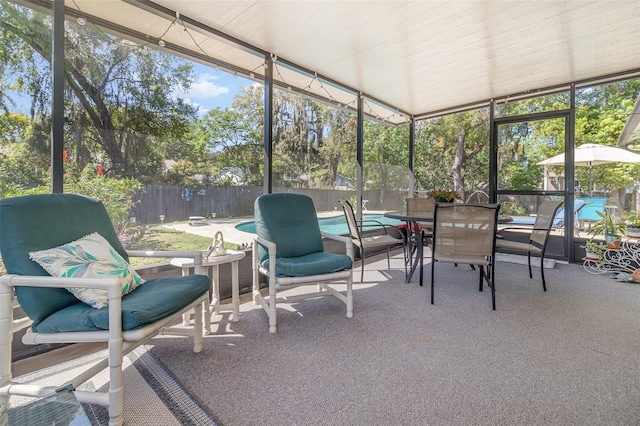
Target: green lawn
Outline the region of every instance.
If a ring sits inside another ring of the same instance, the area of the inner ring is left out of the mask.
[[[196,250],[205,250],[211,243],[211,238],[205,237],[161,227],[150,227],[140,239],[126,247],[130,250],[183,250],[187,251]],[[140,258],[132,257],[130,260],[132,265],[137,266],[143,266],[158,263],[168,262],[170,259],[154,258]]]

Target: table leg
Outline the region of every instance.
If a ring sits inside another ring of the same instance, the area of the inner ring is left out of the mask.
[[[412,274],[411,270],[413,263],[413,232],[410,221],[406,221],[406,226],[407,226],[406,230],[407,234],[406,239],[406,253],[405,264],[409,264],[409,269],[405,268],[406,274],[405,279],[405,283],[408,283]]]
[[[421,268],[420,273],[420,282],[422,286],[422,270],[423,260],[422,262],[423,247],[422,234],[420,230],[417,222],[408,222],[408,233],[414,236],[408,241],[414,240],[416,245],[416,257],[414,261],[412,258],[412,248],[410,243],[409,246],[409,251],[410,255],[409,259],[410,263],[410,269],[405,280],[406,283],[410,282],[411,279],[419,263]]]
[[[239,274],[238,269],[239,261],[235,261],[231,263],[232,273],[232,300],[233,318],[233,322],[238,322],[240,318],[239,317]]]
[[[423,287],[423,270],[424,272],[423,264],[424,238],[423,231],[419,229],[418,234],[418,242],[419,240],[418,247],[418,252],[420,269],[419,278],[419,285]],[[417,222],[416,225],[417,227]]]
[[[219,266],[217,265],[212,266],[213,272],[213,278],[212,276],[213,284],[213,314],[219,314],[220,310],[220,298],[219,275]]]

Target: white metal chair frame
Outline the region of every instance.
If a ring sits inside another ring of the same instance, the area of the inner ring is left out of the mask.
[[[276,244],[256,235],[253,246],[253,300],[255,304],[260,304],[267,314],[269,319],[269,331],[274,334],[277,330],[277,292],[303,285],[310,285],[315,284],[319,287],[317,292],[303,295],[308,298],[329,293],[344,303],[347,309],[346,318],[353,318],[353,298],[352,287],[353,277],[352,268],[336,272],[316,275],[289,277],[278,277],[276,273],[277,251]],[[322,237],[344,243],[346,247],[346,253],[353,261],[353,245],[350,238],[321,232]],[[261,266],[258,251],[259,244],[268,249],[269,265],[268,269]],[[260,273],[268,278],[268,299],[260,293],[259,282]],[[346,281],[346,292],[344,295],[329,284],[336,281]]]

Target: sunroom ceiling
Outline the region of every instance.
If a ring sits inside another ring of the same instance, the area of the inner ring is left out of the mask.
[[[65,0],[66,6],[98,24],[102,20],[122,27],[122,33],[133,31],[146,35],[145,40],[154,47],[196,53],[202,62],[213,60],[246,75],[262,76],[265,54],[277,56],[274,77],[282,85],[347,106],[355,106],[357,91],[365,94],[365,112],[397,123],[405,121],[408,115],[419,116],[457,107],[527,93],[640,69],[640,1],[492,1],[311,1],[125,0]],[[239,45],[219,37],[207,28],[226,34],[247,45]],[[290,63],[303,67],[307,73],[292,72]],[[166,47],[157,46],[161,38]],[[341,84],[355,91],[343,90]]]

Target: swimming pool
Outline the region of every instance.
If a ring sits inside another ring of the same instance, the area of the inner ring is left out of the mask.
[[[339,216],[325,217],[318,218],[321,231],[328,233],[341,235],[350,233],[349,232],[344,215],[337,215]],[[385,217],[383,214],[363,214],[363,220],[375,220],[387,225],[395,226],[401,224],[402,222],[398,220]],[[255,233],[255,221],[240,223],[234,227],[238,230],[249,233]]]

